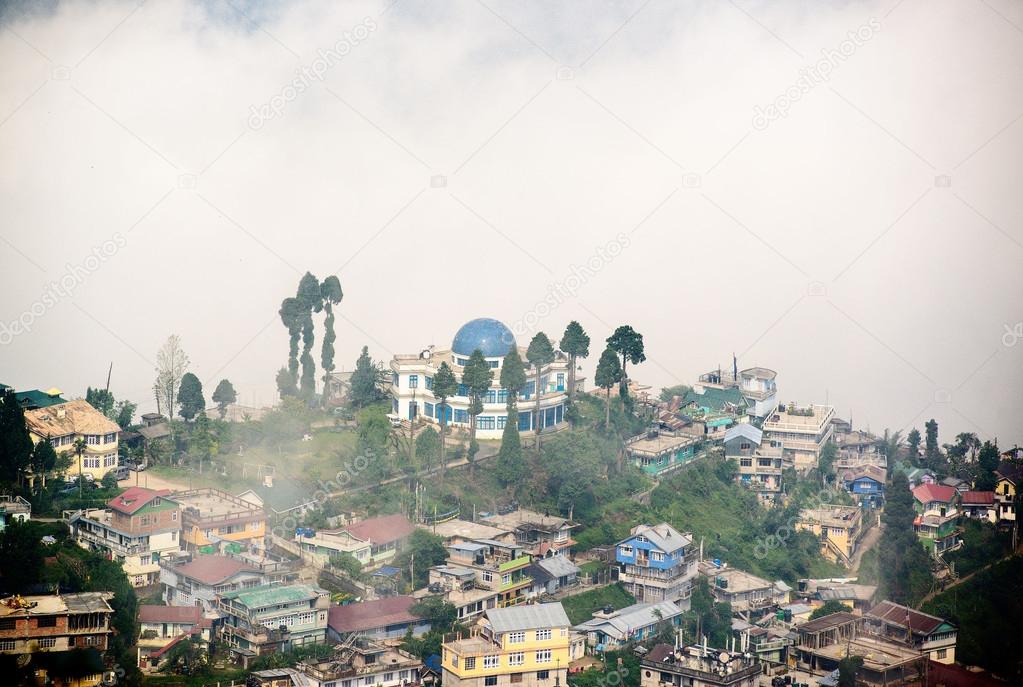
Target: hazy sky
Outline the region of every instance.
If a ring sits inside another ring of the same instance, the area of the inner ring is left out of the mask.
[[[579,319],[594,340],[587,376],[612,328],[627,322],[644,334],[648,358],[633,377],[656,386],[686,382],[738,354],[740,363],[777,369],[781,399],[833,404],[859,426],[907,428],[937,417],[944,442],[960,430],[1020,443],[1023,378],[1023,192],[1023,5],[1005,0],[838,2],[575,3],[478,1],[445,2],[287,3],[93,0],[5,9],[0,29],[0,380],[21,388],[57,386],[73,397],[103,382],[113,360],[112,391],[152,409],[153,360],[168,334],[178,334],[208,392],[226,375],[249,405],[274,401],[274,372],[287,361],[287,335],[276,314],[304,271],[338,275],[346,294],[338,313],[338,363],[350,368],[364,343],[378,359],[448,343],[461,322],[488,315],[520,328],[522,344],[537,326],[557,338],[569,320]]]

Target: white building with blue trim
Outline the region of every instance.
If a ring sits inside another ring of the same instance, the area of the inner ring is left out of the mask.
[[[443,411],[433,392],[433,378],[443,362],[447,362],[458,380],[474,349],[479,348],[494,371],[493,384],[483,399],[484,409],[477,419],[477,436],[482,439],[500,439],[507,422],[507,391],[500,386],[500,368],[504,357],[517,343],[511,330],[497,319],[479,318],[466,323],[457,332],[449,349],[438,349],[431,346],[416,354],[396,354],[390,363],[392,412],[405,422],[417,418],[438,424],[444,411],[447,423],[457,427],[469,427],[469,400],[467,388],[461,383],[455,396],[448,398]],[[558,351],[554,361],[542,369],[539,382],[540,412],[535,414],[536,390],[535,372],[526,359],[526,348],[519,345],[519,353],[526,367],[527,383],[518,397],[518,427],[521,432],[533,432],[538,424],[542,431],[553,431],[564,425],[570,362],[567,356]],[[576,376],[576,390],[583,390],[582,378]]]

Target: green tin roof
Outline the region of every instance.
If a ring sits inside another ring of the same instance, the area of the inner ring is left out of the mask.
[[[22,406],[27,409],[43,408],[68,402],[59,395],[51,395],[38,389],[34,390],[15,392],[15,397]]]
[[[688,391],[683,398],[683,406],[693,402],[702,408],[713,411],[720,411],[726,408],[729,404],[740,407],[747,406],[745,399],[738,388],[721,389],[705,387],[702,395],[693,390]]]
[[[318,596],[318,591],[311,586],[300,584],[293,585],[266,585],[222,594],[221,598],[225,600],[234,600],[248,608],[253,609],[282,604],[292,603],[310,599]]]

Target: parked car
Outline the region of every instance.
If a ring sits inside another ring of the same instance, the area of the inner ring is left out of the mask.
[[[116,470],[116,477],[118,481],[126,479],[130,476],[131,470],[127,465],[121,465]]]

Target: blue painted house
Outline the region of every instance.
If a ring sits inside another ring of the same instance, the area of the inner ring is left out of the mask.
[[[864,467],[846,470],[841,477],[844,488],[853,495],[863,508],[878,508],[884,505],[885,470],[877,466]]]
[[[674,601],[684,610],[688,610],[693,581],[697,573],[697,557],[692,549],[693,542],[691,534],[680,532],[666,522],[655,526],[645,524],[634,527],[629,537],[619,542],[615,549],[615,558],[620,570],[619,579],[625,588],[640,602],[656,603],[662,601]]]

